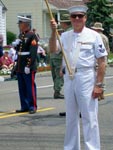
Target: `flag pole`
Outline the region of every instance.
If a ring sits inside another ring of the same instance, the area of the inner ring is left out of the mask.
[[[66,57],[66,55],[64,51],[63,47],[61,43],[59,34],[57,28],[56,31],[57,38],[59,42],[63,56],[68,70],[70,76],[71,74],[72,76],[72,71],[69,63]],[[48,0],[45,0],[47,6],[50,16],[51,19],[54,19],[53,15],[48,3]]]

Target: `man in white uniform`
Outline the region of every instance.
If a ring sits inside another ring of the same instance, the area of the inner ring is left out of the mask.
[[[68,59],[67,59],[69,63],[72,74],[67,71],[70,69],[66,69],[66,73],[64,76],[64,94],[66,102],[66,130],[64,146],[64,150],[81,150],[80,143],[80,130],[79,113],[81,112],[82,117],[83,131],[84,138],[85,150],[100,150],[100,140],[98,120],[98,98],[102,93],[102,85],[104,77],[106,63],[105,65],[105,57],[107,56],[107,52],[100,36],[98,33],[86,27],[85,24],[87,19],[86,14],[88,8],[84,5],[79,5],[68,8],[70,14],[70,18],[73,28],[73,30],[62,33],[61,37],[61,41],[66,55]],[[57,37],[56,36],[56,23],[54,19],[51,22],[51,26],[52,32],[50,40],[50,51],[60,51],[60,47],[58,45],[56,41]],[[98,62],[98,69],[96,73],[95,70],[96,62]]]

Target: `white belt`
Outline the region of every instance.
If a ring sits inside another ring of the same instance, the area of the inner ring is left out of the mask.
[[[75,68],[75,73],[78,72],[82,72],[90,70],[95,70],[95,68],[93,67],[82,67],[84,68],[80,67],[82,68]]]
[[[18,52],[18,55],[29,55],[31,53],[29,52]]]

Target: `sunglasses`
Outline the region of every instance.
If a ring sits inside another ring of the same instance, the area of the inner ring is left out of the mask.
[[[78,17],[80,19],[84,17],[86,15],[84,14],[71,14],[70,17],[76,19]]]

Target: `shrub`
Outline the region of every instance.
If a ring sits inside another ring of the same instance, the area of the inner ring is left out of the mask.
[[[10,45],[16,38],[16,34],[13,33],[9,31],[7,31],[7,44]]]

